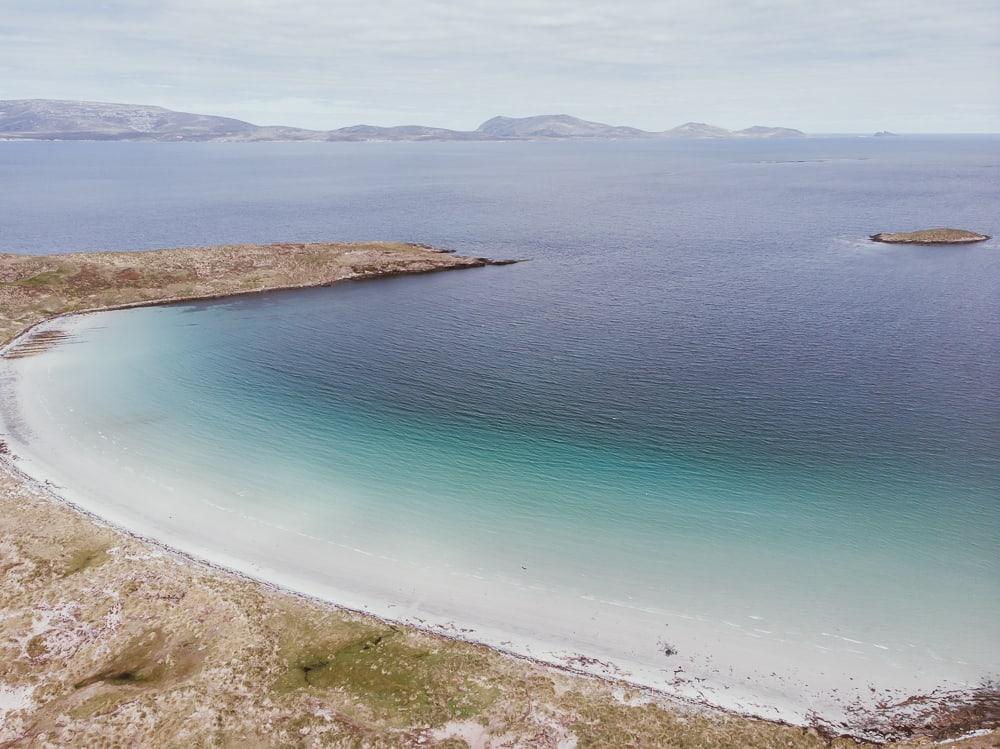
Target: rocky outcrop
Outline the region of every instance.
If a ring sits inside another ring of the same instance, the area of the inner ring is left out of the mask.
[[[870,235],[870,240],[878,242],[900,244],[919,244],[924,245],[947,244],[964,244],[985,241],[992,237],[967,230],[948,228],[933,228],[911,232],[881,233]]]

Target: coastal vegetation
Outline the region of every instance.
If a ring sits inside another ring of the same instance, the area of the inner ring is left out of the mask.
[[[126,534],[55,499],[53,488],[30,483],[0,442],[0,747],[62,746],[543,747],[790,747],[794,749],[871,746],[840,735],[843,726],[796,727],[737,716],[505,655],[487,647],[407,627],[297,596],[207,565]],[[455,256],[404,243],[242,245],[129,253],[83,253],[44,256],[0,255],[0,340],[10,343],[5,357],[30,356],[62,341],[57,331],[14,339],[41,320],[69,312],[330,284],[342,280],[483,266],[493,261]],[[915,747],[998,724],[1000,706],[991,688],[981,699],[956,711],[922,710],[919,698],[909,721],[896,725],[859,722],[858,729]],[[1000,737],[995,731],[948,745],[966,749],[996,746]]]
[[[458,256],[413,244],[382,242],[249,245],[251,244],[129,252],[98,252],[43,255],[0,254],[0,344],[5,343],[25,329],[51,316],[90,309],[102,309],[175,300],[227,296],[271,289],[322,286],[345,280],[475,267],[506,262]]]

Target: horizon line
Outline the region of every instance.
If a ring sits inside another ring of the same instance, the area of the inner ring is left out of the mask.
[[[366,121],[326,128],[306,127],[281,123],[260,124],[251,120],[229,115],[210,114],[200,111],[198,107],[176,109],[158,104],[151,104],[120,101],[39,97],[0,98],[0,104],[8,102],[54,102],[139,107],[153,107],[176,113],[230,119],[260,128],[285,128],[320,133],[334,132],[353,127],[399,128],[404,127],[423,127],[460,133],[474,133],[488,121],[497,118],[520,120],[538,117],[568,117],[586,122],[612,127],[631,128],[644,133],[659,134],[690,124],[695,124],[721,128],[734,133],[753,127],[771,127],[797,130],[798,128],[782,125],[751,125],[746,128],[731,129],[702,120],[689,119],[677,125],[660,130],[649,130],[628,124],[615,124],[561,112],[517,116],[498,114],[483,119],[477,128],[471,129],[422,124],[418,121],[387,125]],[[1000,131],[922,131],[904,130],[890,131],[884,128],[874,128],[869,130],[849,131],[799,131],[810,137],[828,137],[845,136],[874,137],[877,132],[885,132],[893,136],[949,135],[962,136],[1000,136]],[[700,138],[708,141],[712,138]],[[0,140],[4,139],[0,132]]]

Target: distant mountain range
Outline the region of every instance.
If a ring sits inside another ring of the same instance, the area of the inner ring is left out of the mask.
[[[546,115],[521,118],[493,117],[472,132],[413,125],[387,127],[359,125],[324,131],[281,126],[259,126],[238,119],[173,111],[154,106],[59,100],[30,99],[26,100],[0,100],[0,140],[204,141],[250,142],[259,141],[329,141],[514,140],[592,138],[609,139],[632,138],[777,138],[804,137],[805,133],[791,128],[755,126],[735,131],[701,123],[690,122],[666,131],[655,132],[588,121],[566,115]]]

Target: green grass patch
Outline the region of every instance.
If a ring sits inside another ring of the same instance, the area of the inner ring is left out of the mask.
[[[205,656],[194,640],[168,636],[162,629],[153,629],[117,648],[113,655],[90,674],[73,685],[74,690],[85,690],[86,699],[70,713],[76,717],[87,717],[113,708],[121,702],[133,699],[146,690],[166,691],[183,684],[202,666]]]
[[[99,566],[108,560],[108,556],[106,547],[99,547],[95,548],[85,548],[79,549],[71,554],[63,571],[63,576],[67,577],[87,569]]]
[[[30,287],[41,287],[55,285],[63,283],[69,275],[66,270],[59,269],[44,271],[27,278],[15,282],[15,285]]]
[[[336,690],[348,695],[374,717],[396,725],[408,725],[416,721],[436,724],[477,715],[496,699],[495,690],[476,681],[473,676],[483,671],[479,655],[445,644],[426,647],[413,644],[407,636],[391,628],[364,627],[367,631],[349,640],[325,647],[303,646],[288,654],[287,668],[274,687],[280,693],[303,689],[319,691]]]

